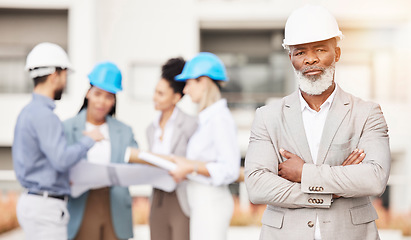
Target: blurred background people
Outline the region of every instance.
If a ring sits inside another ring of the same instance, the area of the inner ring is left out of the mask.
[[[156,86],[153,98],[154,106],[160,113],[150,125],[147,129],[147,138],[149,145],[149,149],[153,154],[185,156],[188,142],[197,127],[197,118],[186,114],[176,106],[184,94],[183,91],[185,84],[184,82],[178,82],[174,80],[175,76],[181,73],[184,66],[185,62],[182,58],[171,58],[162,67],[162,72],[161,77]],[[189,240],[189,210],[186,191],[186,182],[182,182],[178,186],[176,190],[172,192],[166,192],[159,189],[153,189],[149,222],[150,226],[150,234],[152,240]]]
[[[195,181],[189,181],[187,185],[188,202],[190,207],[190,240],[208,239],[221,240],[226,239],[228,229],[234,206],[233,199],[228,185],[236,180],[239,176],[240,162],[241,158],[236,136],[236,125],[227,106],[227,101],[221,98],[220,90],[222,82],[228,81],[224,64],[217,56],[211,53],[202,52],[186,63],[182,73],[175,77],[176,80],[186,82],[184,93],[189,95],[192,101],[199,104],[199,121],[197,130],[190,139],[187,148],[187,158],[179,157],[173,157],[178,168],[170,172],[176,181],[181,181],[189,175],[201,175],[205,177],[203,183]]]
[[[67,55],[61,47],[52,43],[45,42],[36,45],[28,55],[26,62],[26,68],[29,72],[30,78],[34,79],[34,88],[31,101],[21,112],[16,123],[12,153],[15,173],[20,183],[27,191],[20,196],[17,207],[17,214],[19,222],[25,233],[27,239],[67,239],[67,224],[69,220],[69,215],[67,211],[67,197],[70,193],[69,179],[67,170],[87,154],[88,149],[96,142],[104,138],[98,130],[78,133],[78,141],[68,148],[63,129],[63,125],[53,111],[55,107],[54,100],[60,100],[67,81],[67,71],[72,68]]]
[[[138,147],[131,128],[123,123],[114,118],[116,107],[116,93],[122,90],[122,76],[120,71],[116,65],[110,62],[103,62],[96,65],[92,71],[88,76],[91,86],[87,93],[79,113],[74,117],[64,122],[64,126],[68,143],[73,144],[80,140],[81,134],[85,129],[87,131],[95,129],[99,129],[104,136],[104,140],[94,145],[87,154],[87,161],[95,163],[107,164],[111,162],[116,163],[123,163],[125,151],[127,147]],[[132,200],[127,187],[123,187],[113,186],[114,187],[101,188],[88,191],[77,198],[69,198],[68,207],[71,217],[68,227],[68,231],[69,239],[128,239],[133,237],[131,202]]]

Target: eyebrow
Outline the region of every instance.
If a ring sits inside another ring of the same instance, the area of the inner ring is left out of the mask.
[[[298,51],[307,49],[307,47],[298,47],[296,48],[295,48],[291,51]]]
[[[312,46],[315,48],[321,47],[325,47],[328,45],[324,44],[320,44]]]
[[[295,48],[291,51],[298,51],[307,49],[309,47],[298,47],[296,48]],[[320,44],[312,46],[313,48],[326,47],[327,47],[327,44]]]

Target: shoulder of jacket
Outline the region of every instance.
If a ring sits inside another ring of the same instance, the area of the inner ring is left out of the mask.
[[[78,119],[78,115],[75,116],[70,118],[69,118],[63,121],[63,125],[67,127],[69,126],[73,126]]]
[[[113,117],[107,117],[111,120],[109,120],[109,124],[111,124],[115,125],[116,128],[120,128],[127,131],[132,131],[132,127],[127,124]]]
[[[198,118],[197,116],[193,116],[188,114],[184,112],[180,109],[179,114],[181,114],[179,118],[180,124],[184,124],[182,125],[187,126],[193,127],[193,125],[197,125],[198,123]]]
[[[264,113],[267,112],[277,112],[284,108],[286,102],[290,96],[287,96],[280,99],[276,99],[267,103],[267,104],[256,109],[259,111]]]
[[[364,107],[366,109],[378,108],[381,106],[377,103],[372,101],[366,100],[364,100],[352,94],[345,92],[344,93],[349,99],[352,104],[353,108],[358,109],[356,110],[364,111]]]

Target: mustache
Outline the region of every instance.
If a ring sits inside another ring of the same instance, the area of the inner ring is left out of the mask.
[[[300,73],[304,74],[308,71],[313,70],[321,70],[323,72],[328,68],[316,66],[308,66],[304,68],[299,71]]]

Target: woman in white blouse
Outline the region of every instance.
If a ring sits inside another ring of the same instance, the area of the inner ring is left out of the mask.
[[[180,75],[176,76],[176,81],[187,81],[183,92],[189,95],[194,103],[199,103],[199,124],[197,130],[190,139],[187,148],[186,158],[180,157],[173,157],[178,167],[170,173],[176,181],[181,181],[189,175],[202,175],[202,181],[189,181],[187,187],[188,201],[190,208],[190,240],[222,240],[226,239],[227,232],[232,215],[234,204],[228,185],[238,179],[241,159],[236,136],[236,126],[225,99],[221,99],[220,87],[223,82],[228,81],[223,63],[215,54],[203,52],[199,54],[185,64],[183,71]]]
[[[92,72],[88,75],[91,86],[87,93],[84,103],[79,113],[74,117],[64,122],[65,134],[69,144],[75,143],[82,136],[82,132],[98,128],[105,138],[101,141],[95,144],[87,153],[87,161],[96,163],[107,164],[111,162],[118,163],[123,163],[125,151],[127,147],[138,147],[130,127],[119,121],[114,118],[116,106],[116,93],[122,90],[121,82],[122,78],[121,73],[115,64],[108,62],[103,62],[96,65]],[[68,208],[70,215],[70,220],[68,226],[68,231],[69,239],[74,239],[78,240],[85,239],[128,239],[133,237],[132,217],[131,208],[131,197],[127,187],[115,186],[90,190],[76,198],[69,198],[68,204]]]

